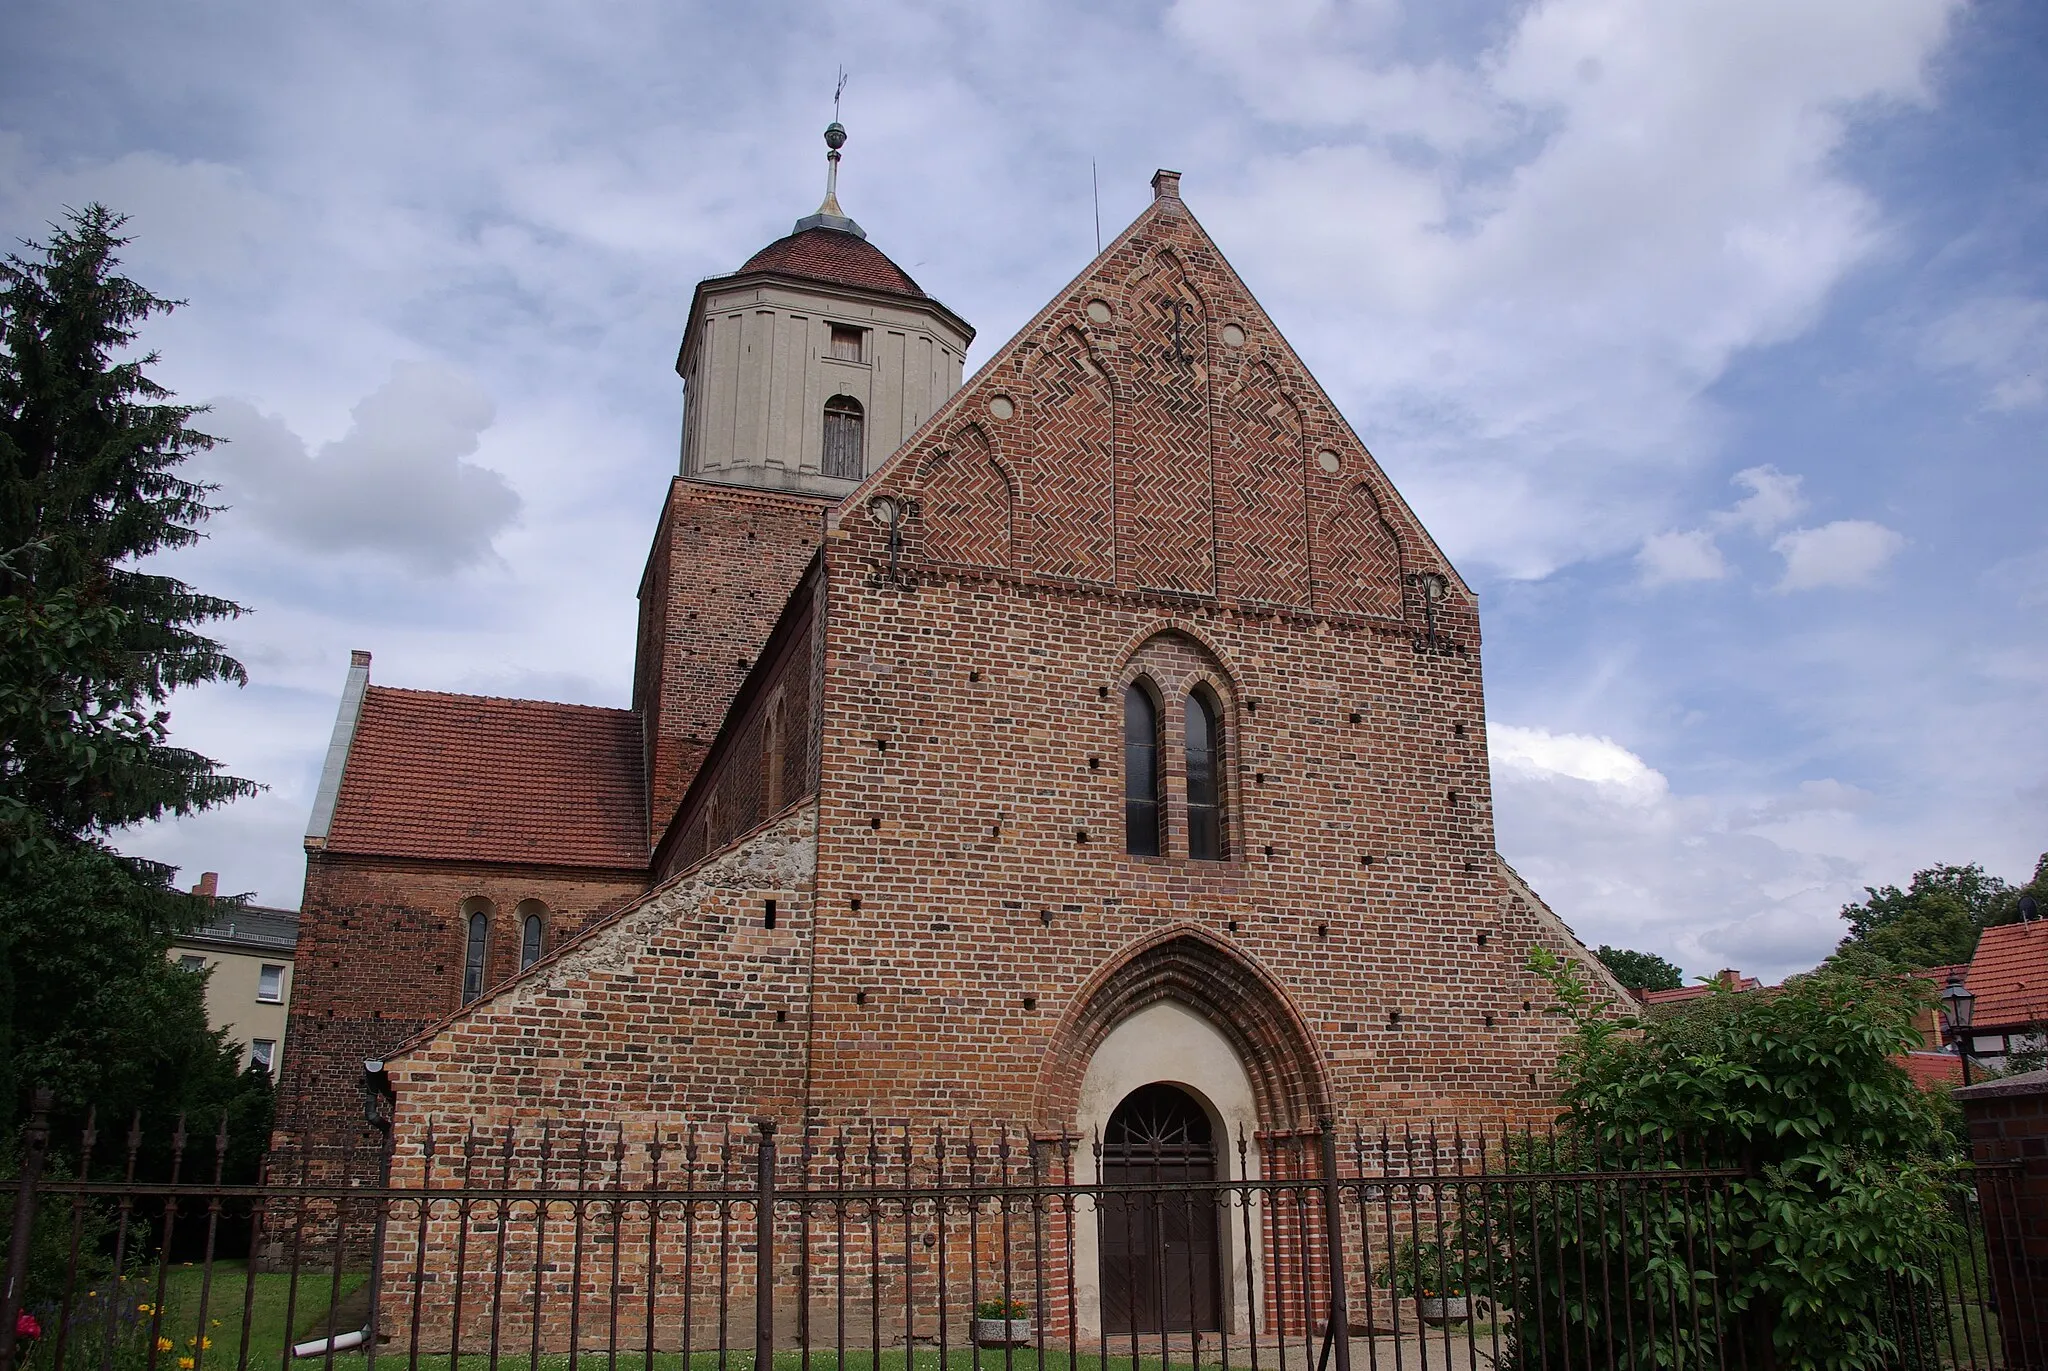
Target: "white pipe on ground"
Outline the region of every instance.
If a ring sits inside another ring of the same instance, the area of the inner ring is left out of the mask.
[[[296,1359],[322,1355],[331,1349],[337,1352],[350,1350],[363,1344],[367,1336],[367,1328],[326,1338],[315,1339],[293,1345],[293,1355]]]

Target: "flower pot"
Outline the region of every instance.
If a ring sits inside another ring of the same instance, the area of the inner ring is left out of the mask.
[[[1019,1346],[1032,1342],[1032,1321],[1029,1317],[1010,1319],[976,1317],[973,1322],[973,1339],[976,1344],[986,1347]]]
[[[1418,1298],[1419,1316],[1424,1322],[1433,1325],[1439,1325],[1466,1320],[1470,1317],[1469,1300],[1464,1296],[1450,1297],[1422,1297]]]

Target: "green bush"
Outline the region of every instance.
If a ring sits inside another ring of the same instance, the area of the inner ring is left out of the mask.
[[[1897,1303],[1933,1286],[1935,1260],[1960,1240],[1951,1215],[1960,1163],[1949,1102],[1917,1088],[1891,1058],[1918,1043],[1913,1020],[1930,990],[1914,980],[1823,970],[1766,993],[1715,993],[1684,1014],[1643,1024],[1594,999],[1576,966],[1539,950],[1531,966],[1548,979],[1578,1033],[1561,1063],[1563,1113],[1555,1140],[1525,1141],[1508,1159],[1514,1169],[1539,1172],[1676,1170],[1683,1158],[1746,1167],[1746,1178],[1713,1186],[1659,1181],[1506,1185],[1459,1218],[1466,1240],[1485,1239],[1487,1257],[1470,1286],[1516,1311],[1521,1363],[1605,1363],[1610,1352],[1636,1365],[1716,1360],[1715,1325],[1730,1342],[1728,1360],[1831,1371],[1897,1362]]]

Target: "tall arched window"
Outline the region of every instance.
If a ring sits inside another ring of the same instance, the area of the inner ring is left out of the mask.
[[[864,476],[864,411],[859,401],[847,395],[835,395],[825,402],[823,418],[823,451],[821,469],[824,476],[858,480]]]
[[[1185,732],[1189,857],[1198,860],[1222,860],[1226,855],[1226,841],[1224,769],[1225,741],[1221,714],[1213,697],[1205,687],[1197,687],[1187,698]]]
[[[467,934],[461,999],[465,1005],[481,996],[484,986],[489,925],[490,920],[486,908],[472,907],[467,920]]]
[[[1124,731],[1126,851],[1133,855],[1156,856],[1161,852],[1158,751],[1158,711],[1152,697],[1141,685],[1134,683],[1126,689],[1124,704]]]
[[[521,937],[520,968],[523,972],[538,960],[544,952],[545,928],[545,906],[538,900],[527,900],[521,902],[516,911],[520,917]]]

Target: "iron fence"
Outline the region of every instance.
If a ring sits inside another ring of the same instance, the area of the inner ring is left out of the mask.
[[[224,1173],[228,1137],[176,1131],[163,1175],[138,1175],[142,1130],[132,1125],[109,1160],[88,1121],[74,1163],[47,1158],[47,1129],[32,1123],[10,1214],[0,1371],[205,1371],[317,1360],[324,1370],[446,1364],[450,1371],[621,1365],[653,1371],[765,1367],[918,1371],[918,1367],[1308,1370],[1772,1365],[1770,1329],[1740,1295],[1746,1169],[1677,1151],[1620,1165],[1539,1130],[1319,1129],[1220,1139],[1166,1110],[1107,1138],[892,1125],[778,1136],[772,1124],[696,1132],[633,1124],[430,1127],[412,1142],[381,1133],[274,1148],[261,1175],[239,1184]],[[2039,1366],[2040,1350],[2001,1344],[1996,1302],[2020,1258],[2012,1243],[1985,1242],[1984,1209],[2013,1203],[2010,1177],[1993,1165],[1953,1188],[1950,1236],[1917,1273],[1875,1296],[1898,1367]]]

